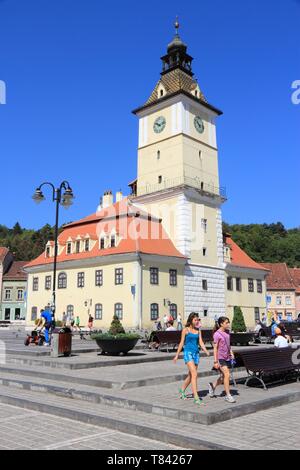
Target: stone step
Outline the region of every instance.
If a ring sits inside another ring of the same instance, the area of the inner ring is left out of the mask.
[[[238,403],[231,405],[225,403],[223,399],[215,401],[210,399],[205,399],[206,407],[197,408],[190,399],[186,401],[179,400],[177,391],[182,382],[170,385],[168,390],[164,385],[160,387],[154,386],[150,387],[144,392],[134,388],[133,392],[116,390],[108,392],[104,389],[79,384],[70,388],[70,383],[59,382],[43,379],[39,377],[24,379],[1,372],[0,385],[20,389],[25,391],[42,392],[46,395],[55,395],[61,397],[74,399],[95,404],[103,404],[107,406],[141,412],[152,415],[163,416],[178,420],[179,423],[188,422],[209,425],[224,421],[265,409],[300,400],[300,391],[297,385],[292,392],[274,393],[268,395],[265,391],[254,389],[250,390],[243,387],[242,396],[238,398]],[[242,378],[245,373],[239,373],[236,378]],[[204,386],[214,378],[209,376]]]
[[[66,371],[54,370],[50,368],[26,367],[19,365],[13,365],[8,364],[4,365],[0,365],[0,374],[10,374],[35,378],[37,376],[42,379],[48,379],[60,382],[65,382],[73,384],[80,384],[111,389],[120,389],[124,390],[139,387],[146,387],[150,385],[160,385],[184,380],[186,376],[186,371],[171,375],[167,369],[163,375],[163,370],[149,371],[147,376],[147,367],[143,371],[143,375],[141,378],[131,379],[128,375],[128,378],[120,380],[110,380],[88,376],[85,377],[76,371]],[[199,379],[218,374],[208,370],[203,370],[198,373]],[[243,367],[235,369],[235,373],[244,371]]]
[[[44,392],[20,390],[6,387],[0,385],[0,403],[3,403],[70,419],[116,430],[129,434],[136,435],[157,441],[175,445],[187,449],[210,450],[231,450],[230,447],[225,446],[214,443],[201,437],[202,431],[199,424],[179,422],[169,417],[153,415],[135,410],[114,408],[105,404],[93,404],[75,399],[70,400],[69,398],[50,396]]]

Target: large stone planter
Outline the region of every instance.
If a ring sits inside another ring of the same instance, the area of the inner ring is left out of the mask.
[[[103,354],[108,353],[106,354],[117,355],[121,353],[125,355],[131,350],[134,348],[137,343],[139,338],[135,338],[137,339],[96,339],[96,342]]]
[[[244,346],[248,346],[250,342],[253,342],[254,338],[254,337],[253,333],[231,333],[230,336],[231,345],[237,345]]]

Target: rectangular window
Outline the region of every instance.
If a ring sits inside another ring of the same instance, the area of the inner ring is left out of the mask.
[[[151,267],[150,270],[150,284],[154,285],[158,285],[159,283],[159,269],[155,267]]]
[[[277,296],[276,299],[276,305],[282,305],[282,297],[281,296]]]
[[[33,291],[38,291],[39,285],[39,279],[38,277],[34,277],[33,280]]]
[[[31,312],[31,321],[35,321],[37,318],[37,307],[32,307]]]
[[[239,293],[240,292],[242,291],[242,287],[241,278],[236,278],[236,289]]]
[[[122,320],[123,318],[123,305],[122,303],[119,303],[115,304],[115,306],[114,312],[115,316],[117,316],[119,320]]]
[[[113,249],[116,245],[116,241],[115,236],[111,236],[111,246]]]
[[[169,272],[169,280],[170,286],[177,286],[177,270],[175,269],[170,269]]]
[[[89,250],[89,239],[85,240],[85,251],[88,252]]]
[[[257,280],[257,291],[258,293],[262,293],[263,291],[262,280]]]
[[[50,290],[51,288],[51,276],[46,276],[45,279],[45,290]]]
[[[248,279],[248,291],[250,292],[254,292],[254,280],[252,279]]]
[[[207,253],[207,249],[205,248],[203,248],[203,256],[205,257]]]
[[[123,268],[116,268],[115,271],[115,283],[116,285],[120,285],[123,284]]]
[[[84,272],[79,272],[77,276],[77,287],[79,288],[83,288],[84,286]]]
[[[79,253],[80,251],[80,241],[77,241],[76,244],[76,253]]]
[[[255,309],[255,321],[260,321],[260,310],[257,306]]]
[[[159,317],[159,305],[157,303],[153,303],[152,305],[151,303],[151,321],[154,321],[158,319]]]
[[[11,310],[10,308],[5,308],[5,320],[10,320]]]
[[[72,243],[70,242],[68,243],[67,244],[67,254],[71,254],[72,250]]]
[[[46,256],[47,258],[50,257],[50,249],[49,245],[46,249]]]
[[[290,305],[289,306],[292,304],[291,299],[291,297],[290,296],[286,296],[285,301],[286,305]]]
[[[105,247],[105,239],[102,237],[100,240],[100,249],[104,249]]]
[[[230,275],[228,278],[227,276],[227,290],[232,291],[233,289],[233,279]]]
[[[208,290],[208,285],[207,280],[202,280],[202,289],[206,291]]]
[[[18,289],[17,294],[17,299],[20,301],[24,299],[24,291],[22,289]]]
[[[95,275],[95,285],[98,286],[102,286],[103,284],[103,270],[96,270]]]
[[[162,176],[158,176],[158,183],[161,184],[162,182]]]
[[[95,307],[95,320],[102,320],[102,304],[96,304]]]
[[[5,292],[5,300],[11,300],[11,291],[10,289],[6,289]]]

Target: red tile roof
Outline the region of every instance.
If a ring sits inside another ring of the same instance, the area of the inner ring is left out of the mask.
[[[6,256],[9,252],[9,249],[5,247],[0,247],[0,263],[3,262]]]
[[[267,289],[280,290],[282,289],[287,290],[295,290],[295,285],[288,267],[287,267],[286,263],[261,263],[261,266],[271,271],[267,278]]]
[[[59,246],[63,248],[58,257],[58,262],[108,256],[106,255],[122,254],[138,252],[146,254],[153,254],[180,258],[184,259],[184,257],[176,248],[162,227],[161,221],[156,218],[151,219],[150,215],[131,205],[126,198],[121,201],[97,213],[84,218],[76,222],[66,225],[58,238]],[[88,233],[90,238],[97,241],[90,251],[77,253],[67,254],[66,249],[67,242],[70,238],[75,240],[78,236],[85,237]],[[120,237],[120,242],[113,248],[100,249],[98,241],[102,234],[110,235],[113,231]],[[44,251],[38,258],[30,262],[26,267],[30,267],[53,263],[53,257],[46,258]]]
[[[234,266],[241,267],[256,269],[261,270],[266,270],[266,269],[256,262],[243,251],[232,239],[229,235],[225,235],[225,244],[229,246],[230,248],[231,256],[231,260],[230,264]]]
[[[10,281],[16,280],[20,281],[22,280],[26,281],[27,279],[27,273],[23,272],[23,268],[27,263],[28,265],[28,261],[14,261],[11,265],[10,267],[3,277],[4,280],[12,280]]]
[[[300,294],[300,268],[289,268],[289,271],[293,281],[294,285],[296,289],[296,293],[299,294]]]

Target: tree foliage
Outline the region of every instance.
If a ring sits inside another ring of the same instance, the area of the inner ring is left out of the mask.
[[[226,233],[230,233],[234,241],[252,258],[258,262],[267,262],[272,263],[285,262],[291,267],[300,267],[300,227],[298,228],[287,230],[281,222],[269,224],[233,225],[223,223],[223,229]]]
[[[247,330],[244,318],[243,313],[240,307],[236,306],[235,308],[234,306],[234,314],[232,324],[232,331],[235,333],[239,333],[246,332]]]

